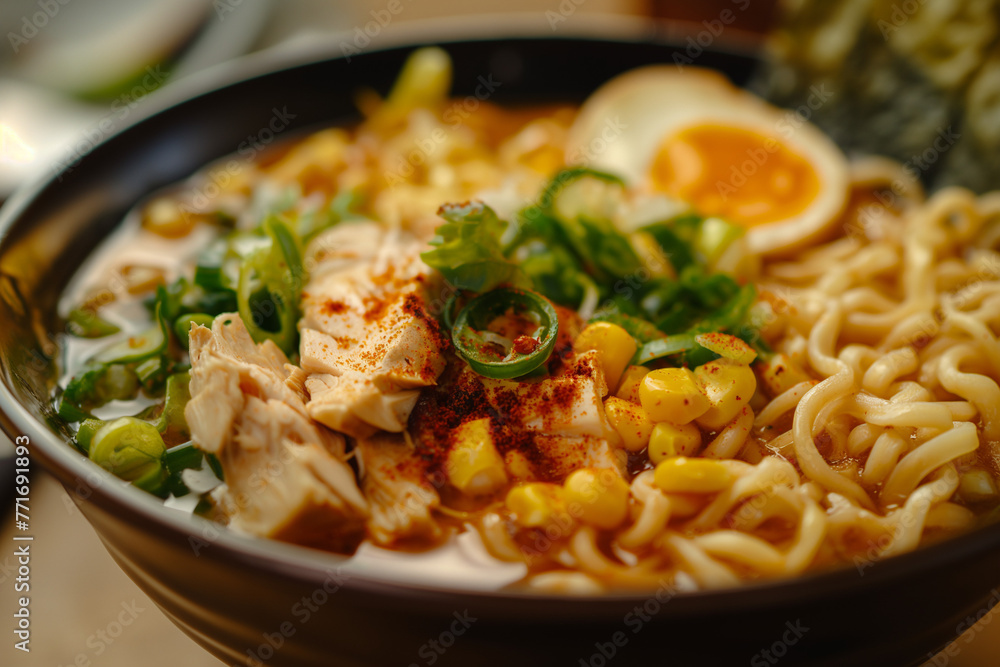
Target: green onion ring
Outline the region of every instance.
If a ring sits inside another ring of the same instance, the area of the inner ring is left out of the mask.
[[[457,316],[452,332],[452,340],[456,349],[476,372],[486,377],[497,379],[509,379],[523,376],[543,365],[552,353],[558,333],[558,319],[555,309],[548,300],[535,292],[506,287],[492,290],[481,295],[470,301]],[[498,359],[496,354],[485,351],[487,343],[480,334],[494,318],[505,314],[509,309],[513,309],[514,315],[533,315],[539,325],[534,337],[538,344],[534,350],[525,354],[512,350],[504,359]]]

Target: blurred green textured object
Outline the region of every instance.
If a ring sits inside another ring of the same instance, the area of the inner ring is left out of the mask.
[[[776,26],[768,38],[767,63],[754,83],[754,89],[775,103],[793,109],[821,127],[849,152],[884,155],[898,160],[932,189],[958,184],[981,192],[1000,188],[1000,0],[782,0]]]

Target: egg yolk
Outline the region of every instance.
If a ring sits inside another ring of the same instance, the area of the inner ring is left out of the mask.
[[[655,188],[688,202],[703,215],[722,217],[748,227],[788,218],[803,212],[818,194],[820,184],[818,175],[810,163],[778,139],[737,127],[701,125],[687,128],[668,137],[662,142],[652,164],[650,175]]]

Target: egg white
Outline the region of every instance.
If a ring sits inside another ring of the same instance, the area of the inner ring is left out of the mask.
[[[813,168],[819,180],[819,190],[804,210],[793,215],[748,227],[746,238],[749,251],[761,254],[784,252],[802,245],[827,231],[838,220],[847,200],[849,181],[847,162],[839,148],[819,130],[793,112],[776,109],[753,95],[734,86],[718,72],[693,68],[682,70],[669,66],[650,66],[626,73],[606,83],[585,102],[569,132],[566,153],[567,163],[585,165],[619,175],[633,190],[654,191],[650,175],[654,159],[667,138],[694,126],[721,126],[742,129],[775,139],[782,147],[803,157]],[[739,183],[739,170],[752,156],[733,161],[733,182]]]

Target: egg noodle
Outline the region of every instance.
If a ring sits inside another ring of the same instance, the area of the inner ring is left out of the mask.
[[[685,572],[701,587],[729,586],[747,578],[788,576],[837,563],[850,563],[862,571],[878,559],[912,550],[924,542],[974,526],[978,518],[963,499],[991,500],[1000,431],[1000,348],[995,331],[1000,322],[1000,193],[978,197],[964,189],[944,189],[926,200],[905,175],[881,160],[856,165],[854,184],[856,190],[888,193],[900,210],[874,203],[853,211],[866,225],[847,225],[853,233],[802,250],[795,259],[766,262],[758,279],[777,307],[766,332],[776,351],[804,361],[811,378],[791,386],[760,406],[750,428],[734,423],[724,430],[730,439],[723,446],[706,448],[701,455],[722,459],[734,474],[732,483],[716,495],[692,499],[659,491],[649,470],[634,477],[629,490],[636,505],[633,523],[614,537],[615,546],[644,555],[630,568],[608,557],[590,528],[577,529],[558,558],[599,579],[632,586]],[[487,539],[504,542],[503,531],[485,528]],[[567,572],[564,585],[581,586],[580,581]],[[509,546],[494,548],[497,553],[518,553]],[[891,193],[905,184],[906,198]],[[553,586],[555,577],[548,574],[542,583]],[[776,535],[773,524],[785,526]]]
[[[492,558],[525,566],[522,585],[533,590],[584,593],[623,588],[713,588],[837,567],[868,565],[986,522],[1000,499],[996,484],[1000,435],[1000,196],[948,188],[928,197],[900,166],[875,157],[845,165],[847,186],[821,234],[818,221],[796,240],[793,220],[785,221],[777,252],[767,252],[766,224],[754,228],[752,244],[735,239],[703,276],[726,275],[736,293],[756,295],[749,319],[721,327],[754,345],[720,334],[735,352],[698,338],[724,358],[690,364],[662,354],[644,367],[635,362],[646,346],[638,333],[611,327],[632,346],[615,372],[609,360],[621,352],[583,343],[598,299],[584,284],[577,309],[557,308],[560,339],[539,380],[517,380],[478,369],[474,352],[459,356],[438,333],[458,292],[417,259],[447,214],[455,225],[475,219],[472,235],[493,222],[472,200],[483,199],[505,220],[540,202],[538,193],[572,156],[584,166],[600,162],[601,145],[568,146],[576,111],[564,106],[509,111],[479,100],[446,100],[441,92],[414,101],[397,92],[385,102],[364,94],[358,101],[367,118],[357,129],[325,129],[262,157],[219,185],[219,164],[144,206],[144,233],[179,236],[224,210],[241,230],[263,204],[294,193],[287,217],[299,219],[348,191],[364,202],[351,220],[314,234],[303,248],[301,347],[235,313],[202,319],[181,308],[183,327],[190,327],[192,398],[185,409],[194,445],[219,459],[226,483],[212,489],[213,517],[249,534],[350,551],[349,532],[385,547],[430,548],[462,532],[479,535]],[[656,417],[657,375],[664,366],[689,381],[703,408],[676,426]],[[416,335],[438,343],[398,362],[414,373],[364,377],[365,356]],[[681,216],[688,204],[627,182],[623,217]],[[632,282],[680,279],[670,266],[676,258],[633,233],[642,264]],[[173,443],[184,440],[165,417],[166,471],[130,468],[120,475],[165,497],[182,493],[165,485]],[[81,417],[79,444],[96,462],[118,426]],[[734,374],[751,389],[724,410],[709,389],[714,372]],[[530,358],[539,342],[516,332],[484,335],[481,349],[525,345],[520,357]],[[669,450],[655,451],[654,421],[674,435]],[[663,482],[680,465],[703,465],[677,485]],[[532,327],[551,312],[512,289],[533,313]],[[267,264],[284,265],[267,254],[250,276],[267,285]],[[514,316],[510,300],[475,328]],[[277,249],[287,234],[276,223],[263,227]],[[450,457],[460,441],[475,443],[458,465]],[[160,291],[157,314],[167,308],[169,293]],[[413,292],[427,295],[425,304],[414,306]],[[498,257],[492,266],[515,272]]]

